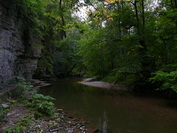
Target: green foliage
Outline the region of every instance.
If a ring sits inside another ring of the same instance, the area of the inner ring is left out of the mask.
[[[174,5],[169,2],[171,1],[161,0],[158,5],[153,10],[150,6],[152,3],[149,1],[145,1],[143,6],[141,2],[133,3],[122,2],[112,3],[107,6],[105,5],[97,4],[95,11],[89,12],[89,22],[85,24],[86,30],[84,30],[84,34],[78,42],[80,44],[79,47],[78,53],[83,59],[83,63],[86,67],[87,73],[92,76],[96,76],[103,79],[102,80],[111,82],[115,81],[120,84],[136,84],[139,82],[149,83],[148,80],[153,72],[157,71],[152,79],[161,82],[163,88],[175,90],[176,86],[175,82],[176,80],[175,74],[176,70],[167,64],[175,64],[177,55],[176,52],[177,45],[176,32],[177,23],[175,16],[177,12]],[[163,70],[164,73],[161,76],[161,81],[157,77],[161,75],[159,74],[165,65],[167,70]],[[107,9],[109,6],[109,12]]]
[[[27,82],[26,81],[23,77],[16,77],[18,76],[15,77],[7,82],[9,83],[7,84],[16,84],[18,88],[33,88],[33,85],[31,83]]]
[[[96,1],[86,1],[86,3],[81,5],[75,6],[78,0],[68,0],[66,1],[62,0],[60,4],[59,1],[41,0],[16,0],[18,9],[20,9],[22,16],[28,20],[27,22],[32,24],[38,32],[42,39],[43,48],[42,52],[42,56],[38,64],[38,68],[37,75],[47,75],[45,74],[67,76],[73,71],[78,72],[85,71],[90,76],[95,76],[106,81],[115,81],[118,83],[129,84],[133,84],[140,81],[146,83],[150,77],[151,73],[155,73],[151,80],[155,82],[160,82],[162,86],[161,89],[170,89],[176,92],[175,75],[177,71],[168,64],[175,64],[177,60],[177,35],[177,20],[176,16],[177,12],[175,2],[168,0],[161,0],[153,9],[151,6],[153,1],[131,2],[116,2],[104,4],[102,0]],[[90,10],[88,13],[88,19],[84,22],[80,22],[79,18],[73,15],[73,11],[77,11],[80,7],[86,4],[93,5],[95,10]],[[166,70],[162,69],[166,66]]]
[[[158,71],[154,73],[155,76],[149,79],[153,82],[161,83],[160,84],[160,88],[156,89],[159,90],[171,90],[177,93],[177,71],[166,72],[162,71]]]
[[[41,94],[35,94],[32,98],[31,100],[33,101],[28,105],[34,108],[35,114],[37,118],[43,116],[50,116],[54,114],[54,104],[50,101],[54,100],[53,98],[49,96],[45,96]]]
[[[117,76],[114,75],[114,74],[110,74],[108,75],[102,79],[102,81],[107,82],[113,82],[117,80]]]
[[[79,47],[78,55],[80,55],[83,59],[84,57],[84,64],[87,69],[87,72],[93,75],[98,76],[102,76],[102,74],[106,73],[106,70],[108,66],[108,61],[106,57],[108,57],[107,53],[107,49],[105,45],[104,30],[97,31],[95,30],[89,30],[84,36],[83,34],[83,38],[77,42],[80,44]]]
[[[31,83],[26,81],[24,78],[20,77],[16,77],[12,79],[7,82],[8,85],[11,85],[15,87],[16,88],[9,92],[9,93],[12,98],[18,98],[20,97],[25,99],[29,99],[35,92],[35,90],[33,90],[33,86],[34,87]]]
[[[78,47],[78,43],[75,41],[79,39],[79,33],[76,31],[72,32],[74,33],[70,33],[70,36],[60,41],[56,41],[54,42],[56,46],[58,49],[55,54],[53,59],[54,63],[54,71],[56,75],[57,73],[59,77],[59,73],[63,73],[63,76],[69,76],[77,66],[80,61],[80,57],[77,55],[76,55]]]
[[[25,117],[21,118],[17,121],[20,123],[21,127],[22,126],[26,127],[32,124],[32,119],[28,116]]]
[[[74,25],[76,25],[75,18],[71,17],[72,15],[72,9],[78,1],[79,0],[70,0],[66,1],[62,0],[61,4],[60,5],[60,1],[54,1],[46,0],[43,2],[42,0],[38,2],[40,2],[43,3],[37,10],[41,9],[40,13],[38,13],[42,15],[37,15],[39,18],[37,22],[41,23],[38,29],[42,32],[42,43],[43,47],[41,57],[38,63],[38,68],[35,74],[37,78],[38,77],[45,77],[45,75],[55,76],[59,76],[62,72],[64,74],[62,75],[67,75],[71,71],[72,73],[73,66],[76,66],[77,60],[79,60],[77,55],[75,55],[76,44],[75,42],[78,38],[78,32]],[[36,0],[31,0],[29,1],[34,1],[33,3],[37,2]]]
[[[32,119],[28,116],[21,118],[17,121],[17,124],[10,128],[6,128],[6,132],[11,133],[19,133],[27,131],[28,127],[32,124]]]
[[[16,125],[15,127],[11,128],[6,128],[6,132],[11,133],[18,133],[22,132],[26,130],[26,127],[21,125]]]
[[[17,0],[20,2],[17,4],[21,4],[21,7],[24,9],[20,10],[24,12],[22,13],[26,16],[24,17],[28,17],[28,19],[30,19],[38,26],[42,28],[43,27],[43,23],[44,21],[39,20],[44,16],[42,16],[45,11],[45,7],[50,4],[51,4],[51,1],[47,0]]]
[[[110,23],[108,22],[106,26],[107,27],[99,27],[91,25],[92,28],[88,28],[82,38],[77,42],[81,45],[79,45],[78,55],[80,55],[84,60],[84,64],[88,73],[93,76],[96,76],[100,78],[105,78],[103,77],[107,76],[107,79],[102,79],[105,80],[113,80],[117,81],[119,79],[117,75],[126,75],[126,76],[134,74],[140,75],[139,74],[142,70],[142,63],[141,65],[142,60],[139,51],[142,47],[139,43],[138,40],[138,36],[133,34],[129,35],[125,34],[120,37],[114,35],[118,34],[119,27],[117,27],[117,23],[112,22]],[[117,16],[116,14],[115,18],[118,17],[122,17],[123,20],[125,16]],[[124,25],[130,25],[130,23],[126,22],[128,23]]]
[[[3,105],[0,105],[0,122],[4,122],[3,121],[6,115],[9,111],[9,109],[5,109],[1,106]]]
[[[41,56],[43,57],[39,60],[38,65],[38,73],[44,74],[48,74],[48,73],[53,75],[53,64],[52,57],[50,56]]]

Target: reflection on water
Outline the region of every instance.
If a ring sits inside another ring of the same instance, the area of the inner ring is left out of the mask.
[[[41,89],[42,93],[52,96],[56,99],[55,103],[59,108],[63,108],[71,112],[76,115],[78,114],[83,117],[89,121],[89,126],[96,129],[100,128],[101,133],[109,133],[110,130],[113,133],[177,133],[177,109],[170,106],[171,105],[177,105],[177,102],[160,99],[143,97],[139,97],[127,94],[124,94],[110,90],[107,90],[98,88],[90,87],[78,84],[76,80],[61,80],[56,82],[52,86],[46,87]]]
[[[107,133],[108,130],[107,125],[107,116],[105,112],[104,111],[103,119],[103,123],[102,126],[103,124],[102,131],[103,133]]]

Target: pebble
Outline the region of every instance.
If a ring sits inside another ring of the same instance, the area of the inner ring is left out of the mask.
[[[4,109],[9,108],[9,105],[7,104],[2,104],[2,106]]]
[[[56,130],[55,132],[51,132],[54,133],[58,133]]]
[[[73,128],[69,128],[65,131],[67,131],[67,133],[73,133],[74,129],[73,131]]]
[[[63,109],[58,109],[56,110],[60,113],[63,113]]]
[[[69,121],[66,123],[70,124],[73,122]]]

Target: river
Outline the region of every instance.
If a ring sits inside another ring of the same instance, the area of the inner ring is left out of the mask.
[[[68,80],[60,80],[53,82],[51,86],[41,88],[41,92],[46,95],[48,95],[55,98],[55,104],[58,108],[62,108],[67,111],[74,115],[76,115],[86,120],[91,128],[100,129],[106,133],[110,131],[113,133],[177,133],[177,102],[159,98],[143,96],[136,96],[128,92],[118,91],[92,87],[79,84],[77,79],[73,80],[72,78]]]

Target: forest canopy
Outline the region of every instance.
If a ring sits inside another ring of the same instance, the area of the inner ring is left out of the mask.
[[[157,89],[170,92],[177,92],[177,74],[177,66],[176,68],[177,57],[177,0],[161,0],[157,1],[149,0],[97,0],[87,0],[83,1],[77,0],[25,0],[16,0],[16,6],[22,10],[21,14],[27,19],[34,29],[38,31],[42,39],[41,48],[42,46],[42,55],[38,65],[37,76],[41,75],[68,76],[74,73],[84,73],[88,76],[94,76],[101,80],[122,84],[131,85],[141,88],[142,86],[151,85],[155,86],[150,89],[151,90]],[[77,14],[81,14],[84,7],[87,7],[87,17],[84,21],[80,19]],[[77,11],[77,12],[76,16],[72,14]]]

